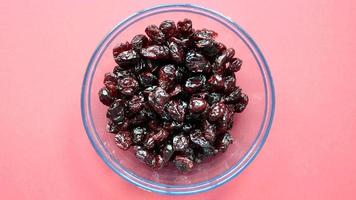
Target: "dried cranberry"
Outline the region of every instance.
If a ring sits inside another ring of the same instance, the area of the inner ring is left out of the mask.
[[[162,156],[164,161],[167,162],[170,160],[174,152],[173,147],[171,144],[166,144],[162,150],[161,151]]]
[[[231,48],[227,49],[220,55],[220,56],[216,58],[215,62],[217,65],[218,66],[222,66],[226,64],[234,55],[235,54],[235,50]]]
[[[174,151],[183,151],[187,148],[189,143],[187,142],[189,142],[187,138],[183,135],[176,135],[175,137],[174,135],[172,142]]]
[[[165,34],[166,38],[168,38],[174,35],[176,31],[176,26],[174,21],[170,20],[166,20],[162,22],[159,27],[161,31]]]
[[[132,134],[133,138],[132,141],[137,144],[138,143],[139,143],[143,142],[146,135],[147,135],[147,131],[146,128],[142,127],[136,127],[132,130]]]
[[[185,110],[183,106],[182,102],[181,102],[177,100],[173,100],[169,102],[167,106],[167,111],[170,116],[173,120],[175,120],[179,122],[182,122],[184,119],[185,114]]]
[[[218,74],[215,74],[213,75],[209,78],[208,83],[210,86],[213,92],[214,91],[218,91],[224,89],[224,80],[222,76]]]
[[[151,25],[147,27],[146,27],[145,31],[149,38],[151,39],[158,44],[160,44],[164,43],[165,39],[165,36],[163,32],[155,25]]]
[[[166,90],[167,90],[173,87],[175,82],[176,72],[176,70],[174,66],[175,65],[169,64],[162,67],[159,72],[159,86]]]
[[[126,150],[130,147],[132,143],[132,139],[130,133],[127,131],[121,131],[119,132],[115,135],[115,139],[117,146],[124,150]]]
[[[215,31],[206,29],[201,29],[203,30],[196,30],[192,37],[195,41],[207,39],[213,39],[218,35]]]
[[[186,82],[185,83],[185,91],[189,93],[193,93],[198,92],[205,86],[206,79],[204,75],[198,75],[200,76],[196,76],[188,78]]]
[[[139,55],[135,52],[137,51],[131,50],[126,50],[128,51],[124,51],[118,54],[115,58],[116,63],[119,64],[120,67],[129,67],[134,64],[136,63],[139,58]]]
[[[211,66],[210,64],[203,55],[195,51],[190,51],[186,54],[185,63],[186,66],[190,71],[198,73],[204,72],[208,72],[211,70]]]
[[[208,116],[209,121],[213,122],[218,120],[221,119],[226,111],[226,107],[224,103],[223,102],[219,102],[217,103],[216,103],[211,107],[209,111]]]
[[[161,169],[164,165],[165,163],[163,157],[160,155],[156,155],[155,157],[155,161],[153,167],[153,169],[157,169],[155,170]]]
[[[178,31],[182,34],[185,35],[191,34],[193,32],[192,29],[192,21],[189,19],[185,19],[182,21],[178,21],[177,26]]]
[[[219,52],[218,46],[216,42],[214,40],[208,39],[203,39],[205,40],[200,40],[194,43],[197,48],[198,49],[203,52],[203,54],[209,57],[213,57],[217,55]]]
[[[194,165],[192,160],[191,160],[186,156],[181,156],[177,155],[174,159],[174,161],[173,161],[176,167],[179,171],[184,172],[192,170],[192,169]]]
[[[157,113],[162,114],[163,114],[164,104],[169,101],[170,96],[169,95],[166,91],[159,87],[157,87],[149,94],[148,99],[149,103]]]
[[[121,99],[117,99],[111,104],[108,110],[106,115],[112,122],[117,123],[122,122],[124,120],[125,114],[125,104],[123,100]]]
[[[193,97],[190,99],[189,108],[189,109],[191,112],[198,113],[205,111],[205,110],[207,107],[207,102],[202,98],[197,97]]]
[[[173,42],[180,46],[184,49],[188,49],[191,45],[191,41],[187,38],[183,38],[179,39],[175,37],[171,37],[169,40],[169,42]]]
[[[128,42],[124,42],[126,43],[121,43],[117,45],[113,48],[113,54],[114,58],[118,55],[124,51],[130,50],[132,47],[132,45]]]
[[[169,48],[172,60],[178,63],[182,63],[183,62],[185,57],[184,52],[184,51],[183,47],[174,42],[170,42],[169,44]]]
[[[142,87],[146,88],[151,86],[155,84],[157,80],[157,77],[150,72],[142,72],[138,77],[139,82]]]
[[[130,77],[126,77],[124,78],[119,80],[118,83],[118,88],[121,94],[128,96],[132,96],[139,88],[137,87],[139,87],[138,83],[134,78]]]
[[[134,36],[132,40],[131,39],[132,48],[135,50],[139,50],[146,46],[148,43],[148,39],[145,35],[141,34]]]
[[[222,97],[222,95],[218,93],[211,93],[207,94],[205,98],[206,98],[206,101],[210,104],[208,105],[212,105],[220,101]]]
[[[236,78],[234,73],[233,73],[230,75],[225,77],[224,80],[225,78],[224,85],[224,89],[225,93],[231,93],[234,89],[236,85]]]
[[[226,68],[228,70],[232,72],[236,72],[240,70],[242,65],[242,60],[238,58],[233,58],[228,64]]]
[[[219,151],[221,152],[225,152],[227,149],[229,145],[233,143],[233,139],[231,135],[227,132],[226,133],[222,135],[218,138],[216,143],[217,143],[216,145]]]
[[[113,95],[108,89],[104,87],[105,88],[100,89],[98,95],[99,93],[99,99],[104,105],[109,106],[110,106],[110,104],[116,99],[113,96]]]
[[[176,96],[177,95],[181,92],[182,92],[182,88],[181,85],[177,84],[174,88],[169,91],[169,95],[172,97]]]
[[[169,132],[166,130],[162,128],[161,128],[152,136],[155,142],[161,143],[162,142],[169,136]]]
[[[159,59],[168,59],[170,55],[170,51],[168,47],[167,46],[153,45],[151,46],[146,47],[148,48],[142,48],[140,52],[142,56],[148,59],[156,60]]]
[[[144,98],[142,95],[134,95],[128,103],[129,111],[134,113],[138,112],[143,108]]]

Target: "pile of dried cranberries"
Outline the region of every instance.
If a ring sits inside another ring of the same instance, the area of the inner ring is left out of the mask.
[[[105,74],[104,81],[105,86],[99,92],[99,98],[102,103],[109,107],[106,115],[108,119],[107,132],[115,134],[116,145],[125,151],[132,146],[137,159],[154,169],[160,169],[172,161],[180,171],[188,171],[192,169],[195,163],[199,163],[204,159],[220,152],[224,152],[233,141],[232,136],[227,132],[232,128],[234,113],[243,112],[248,102],[248,98],[236,84],[235,72],[239,71],[243,61],[234,57],[236,51],[215,40],[217,33],[209,29],[193,30],[192,21],[188,19],[176,23],[170,20],[163,21],[159,26],[151,25],[145,29],[146,35],[141,34],[134,36],[131,42],[122,43],[114,47],[113,55],[117,64],[112,73]]]

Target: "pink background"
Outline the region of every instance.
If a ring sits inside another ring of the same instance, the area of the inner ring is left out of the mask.
[[[97,44],[115,24],[130,14],[149,6],[157,5],[157,1],[150,0],[98,1],[91,0],[53,1],[38,0],[34,1],[2,1],[0,5],[0,90],[2,94],[0,100],[0,199],[87,199],[128,199],[132,200],[171,199],[269,199],[356,199],[356,193],[356,110],[356,62],[355,58],[356,46],[356,2],[351,0],[338,1],[334,0],[266,1],[227,1],[207,0],[190,2],[214,9],[229,16],[243,27],[258,43],[270,66],[275,84],[277,102],[275,120],[266,144],[253,163],[240,175],[229,183],[210,192],[192,196],[175,197],[163,196],[141,190],[130,184],[112,172],[94,151],[83,129],[80,112],[80,94],[83,75],[89,59]],[[174,1],[163,1],[170,4]]]

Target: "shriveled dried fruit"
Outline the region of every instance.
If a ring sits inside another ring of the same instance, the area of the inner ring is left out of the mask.
[[[161,59],[168,59],[170,55],[170,51],[168,47],[166,46],[154,45],[143,48],[142,48],[140,52],[142,56],[148,59],[156,60]]]
[[[192,169],[194,165],[193,160],[190,159],[186,156],[181,156],[177,155],[174,160],[173,162],[178,170],[182,172],[186,172],[192,170]]]
[[[117,146],[124,150],[126,150],[130,147],[132,143],[132,139],[130,133],[127,131],[121,131],[119,132],[115,135],[115,139]]]
[[[162,22],[159,27],[161,31],[165,34],[166,38],[170,38],[172,36],[176,33],[176,29],[177,29],[174,21],[170,20],[166,20]]]
[[[234,114],[241,112],[246,108],[249,99],[236,84],[236,77],[234,73],[239,71],[243,61],[235,56],[235,50],[216,40],[217,34],[214,30],[204,29],[193,30],[191,19],[185,19],[176,23],[171,20],[165,20],[159,26],[149,25],[145,30],[147,35],[139,34],[135,35],[131,41],[116,45],[113,49],[113,55],[117,64],[112,72],[104,75],[104,87],[99,90],[99,99],[104,105],[109,106],[107,113],[107,132],[115,134],[115,141],[119,148],[126,150],[134,144],[134,152],[137,159],[154,170],[158,170],[172,162],[180,172],[190,171],[195,164],[226,150],[233,140],[228,132],[233,126]]]
[[[163,32],[155,25],[149,25],[145,30],[145,31],[149,38],[158,44],[161,44],[165,42],[165,36]]]

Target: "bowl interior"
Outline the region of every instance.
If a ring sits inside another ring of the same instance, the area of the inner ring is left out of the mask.
[[[264,89],[263,77],[256,59],[250,49],[238,35],[225,25],[200,13],[187,12],[179,10],[171,10],[168,12],[154,13],[132,21],[119,31],[113,39],[103,51],[101,56],[98,61],[92,78],[89,96],[89,112],[98,137],[102,141],[105,150],[110,156],[115,165],[119,165],[130,173],[140,178],[161,184],[174,185],[181,185],[194,184],[209,180],[222,174],[233,166],[240,162],[253,144],[259,132],[263,120],[266,104],[265,87]],[[230,146],[226,152],[195,166],[194,170],[185,174],[180,173],[170,167],[157,171],[153,171],[137,161],[132,152],[124,151],[118,148],[115,144],[114,139],[112,134],[106,133],[106,114],[107,108],[99,102],[97,93],[103,85],[103,78],[105,73],[111,71],[116,64],[113,59],[112,50],[114,45],[121,42],[130,41],[133,36],[140,33],[144,34],[144,30],[147,25],[154,24],[159,25],[162,20],[169,19],[178,21],[189,17],[193,22],[193,29],[200,29],[205,28],[214,30],[219,33],[217,40],[236,50],[236,56],[243,60],[243,65],[241,70],[236,74],[237,78],[237,83],[249,97],[249,104],[244,112],[240,114],[236,114],[234,120],[234,126],[231,132],[234,138],[234,143]]]

